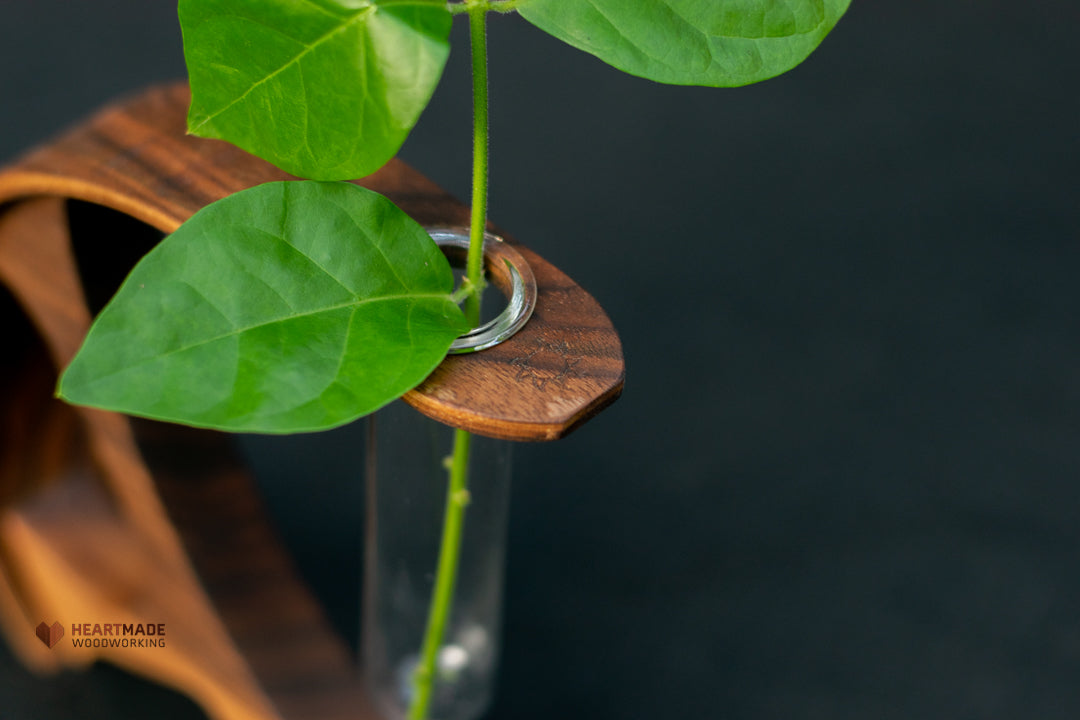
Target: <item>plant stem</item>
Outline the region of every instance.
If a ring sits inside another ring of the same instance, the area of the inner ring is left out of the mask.
[[[439,650],[442,644],[450,613],[456,580],[465,508],[468,503],[467,476],[471,442],[471,434],[457,428],[454,437],[454,447],[452,455],[441,545],[435,584],[420,660],[414,679],[414,693],[408,715],[408,720],[425,720],[436,678],[436,669]]]
[[[476,9],[470,1],[469,17],[473,86],[473,163],[470,231],[470,244],[466,268],[466,280],[475,290],[473,297],[466,301],[465,312],[473,326],[479,324],[480,312],[480,298],[484,287],[483,270],[483,239],[486,226],[489,177],[489,137],[486,14],[484,9]]]
[[[448,8],[451,14],[460,14],[468,12],[474,9],[481,10],[485,12],[494,12],[507,13],[516,9],[519,4],[520,0],[467,0],[463,2],[448,2]]]
[[[434,590],[419,662],[414,679],[414,692],[408,715],[408,720],[426,720],[436,679],[438,654],[443,642],[451,610],[459,562],[465,508],[469,502],[468,483],[468,469],[472,437],[467,431],[456,429],[454,436],[442,537]],[[489,175],[488,148],[488,99],[486,21],[487,3],[482,0],[465,0],[469,15],[472,61],[474,118],[473,135],[474,152],[470,228],[470,245],[466,265],[466,286],[473,290],[466,299],[464,311],[473,326],[479,325],[481,295],[484,287],[483,268],[483,243],[486,224]]]

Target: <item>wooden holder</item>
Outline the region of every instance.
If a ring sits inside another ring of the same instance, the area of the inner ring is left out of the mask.
[[[0,381],[0,625],[11,647],[29,667],[44,672],[105,660],[186,693],[214,719],[235,720],[372,717],[346,644],[335,634],[275,538],[247,471],[236,461],[227,436],[64,405],[52,398],[57,372],[75,353],[91,321],[86,300],[103,280],[82,274],[69,234],[68,198],[111,208],[167,234],[207,203],[256,184],[289,177],[228,144],[186,136],[184,124],[189,97],[185,84],[155,88],[104,111],[0,173],[0,329],[4,334]],[[622,389],[624,370],[619,339],[599,305],[565,275],[525,247],[516,245],[536,276],[540,298],[532,320],[510,342],[480,353],[450,357],[405,400],[434,419],[485,435],[515,440],[549,440],[564,436],[613,401]],[[466,225],[467,209],[406,165],[396,161],[359,183],[385,194],[423,225]],[[83,624],[164,625],[163,647],[76,647],[68,641],[89,631]],[[100,260],[122,255],[110,245],[88,250]],[[119,278],[129,266],[104,273]]]

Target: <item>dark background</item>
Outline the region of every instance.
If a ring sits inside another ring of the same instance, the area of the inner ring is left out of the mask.
[[[562,443],[519,447],[511,516],[504,666],[493,718],[1074,718],[1080,716],[1080,334],[1077,70],[1075,1],[858,1],[808,63],[773,82],[737,90],[665,87],[621,74],[512,17],[491,18],[493,220],[567,272],[602,302],[622,334],[629,371],[623,398]],[[170,2],[0,0],[0,160],[9,158],[119,94],[183,74],[179,33]],[[330,575],[325,558],[358,566],[359,471],[327,435],[297,464],[261,478],[285,536],[343,632],[354,633],[356,587]],[[187,702],[107,668],[50,680],[33,679],[0,648],[0,719],[200,717]],[[402,153],[407,160],[463,199],[469,192],[468,46],[458,20],[453,57],[437,96]]]

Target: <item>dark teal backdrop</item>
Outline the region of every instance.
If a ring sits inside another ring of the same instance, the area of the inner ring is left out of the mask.
[[[491,19],[493,219],[577,279],[603,303],[622,334],[628,361],[626,393],[614,407],[562,443],[520,447],[511,519],[504,670],[492,719],[583,718],[859,719],[1072,718],[1080,716],[1080,293],[1080,214],[1078,200],[1077,4],[1063,1],[857,2],[809,63],[770,83],[738,90],[665,87],[622,75],[511,17]],[[172,2],[120,1],[0,0],[0,159],[9,159],[117,94],[184,74]],[[278,459],[261,479],[289,542],[344,633],[354,633],[356,587],[325,570],[336,562],[358,569],[359,470],[339,447],[350,442],[346,433],[297,443],[308,453],[294,469]],[[0,718],[200,717],[190,704],[108,669],[44,682],[31,677],[0,649]],[[402,156],[460,197],[467,197],[469,158],[468,57],[461,26],[444,83]]]

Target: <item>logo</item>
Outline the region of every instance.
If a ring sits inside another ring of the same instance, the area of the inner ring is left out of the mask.
[[[166,644],[166,625],[162,623],[75,623],[70,625],[71,643],[73,648],[164,648]],[[54,622],[51,626],[42,621],[35,629],[36,636],[51,649],[65,636],[65,628],[60,622]]]
[[[51,626],[43,621],[36,627],[36,635],[43,643],[51,649],[55,646],[64,635],[64,627],[58,622],[54,622]]]

